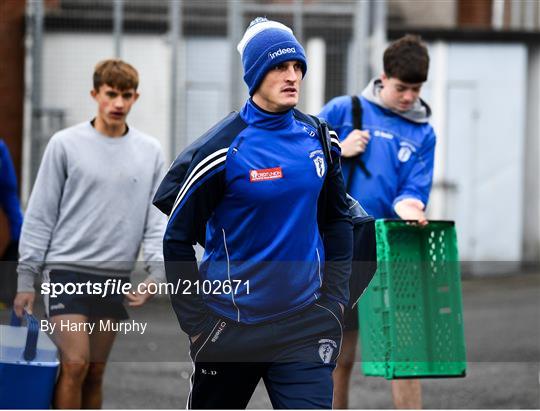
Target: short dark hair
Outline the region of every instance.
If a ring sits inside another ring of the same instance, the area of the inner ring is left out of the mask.
[[[139,81],[138,72],[133,66],[119,59],[110,59],[101,61],[96,65],[93,76],[93,87],[97,92],[103,84],[122,90],[137,89]]]
[[[408,34],[390,44],[384,52],[383,61],[384,72],[387,77],[393,77],[407,83],[421,83],[426,81],[428,76],[429,62],[429,57],[427,49],[420,36]]]

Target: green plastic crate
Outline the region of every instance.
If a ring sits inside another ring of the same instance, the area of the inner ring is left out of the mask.
[[[432,377],[464,377],[466,372],[466,360],[462,310],[461,281],[455,227],[452,221],[430,221],[426,228],[400,220],[376,220],[378,271],[358,304],[361,337],[362,371],[366,376],[379,376],[387,379]]]

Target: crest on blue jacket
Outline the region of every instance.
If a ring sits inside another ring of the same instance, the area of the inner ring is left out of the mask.
[[[410,158],[412,154],[412,153],[416,151],[414,147],[410,144],[403,142],[401,143],[400,144],[400,148],[397,155],[399,161],[404,162],[402,163],[407,162]]]
[[[324,158],[324,153],[320,150],[316,150],[311,152],[309,156],[313,160],[317,174],[320,178],[323,178],[325,174],[326,168],[326,164]]]

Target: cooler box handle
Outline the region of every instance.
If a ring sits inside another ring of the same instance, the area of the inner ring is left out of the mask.
[[[28,331],[26,341],[23,357],[25,361],[32,361],[35,359],[37,351],[37,344],[39,329],[39,324],[37,319],[33,315],[26,312],[24,312],[24,317],[26,321]],[[12,311],[10,325],[20,327],[22,324],[22,319],[15,314],[15,311]]]

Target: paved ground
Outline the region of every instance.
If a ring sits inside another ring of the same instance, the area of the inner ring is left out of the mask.
[[[524,274],[519,276],[468,279],[463,282],[463,293],[465,329],[467,343],[468,375],[462,379],[432,379],[423,381],[424,399],[425,408],[475,409],[540,408],[539,372],[540,360],[540,274]],[[189,390],[189,382],[192,366],[187,353],[188,343],[186,338],[180,331],[168,302],[162,299],[153,301],[141,309],[129,311],[133,320],[149,322],[145,335],[120,335],[115,345],[105,379],[104,408],[184,408]],[[359,364],[353,378],[351,390],[351,408],[391,409],[390,382],[380,378],[367,378],[360,375]],[[259,385],[248,407],[262,409],[271,408],[264,386]]]

